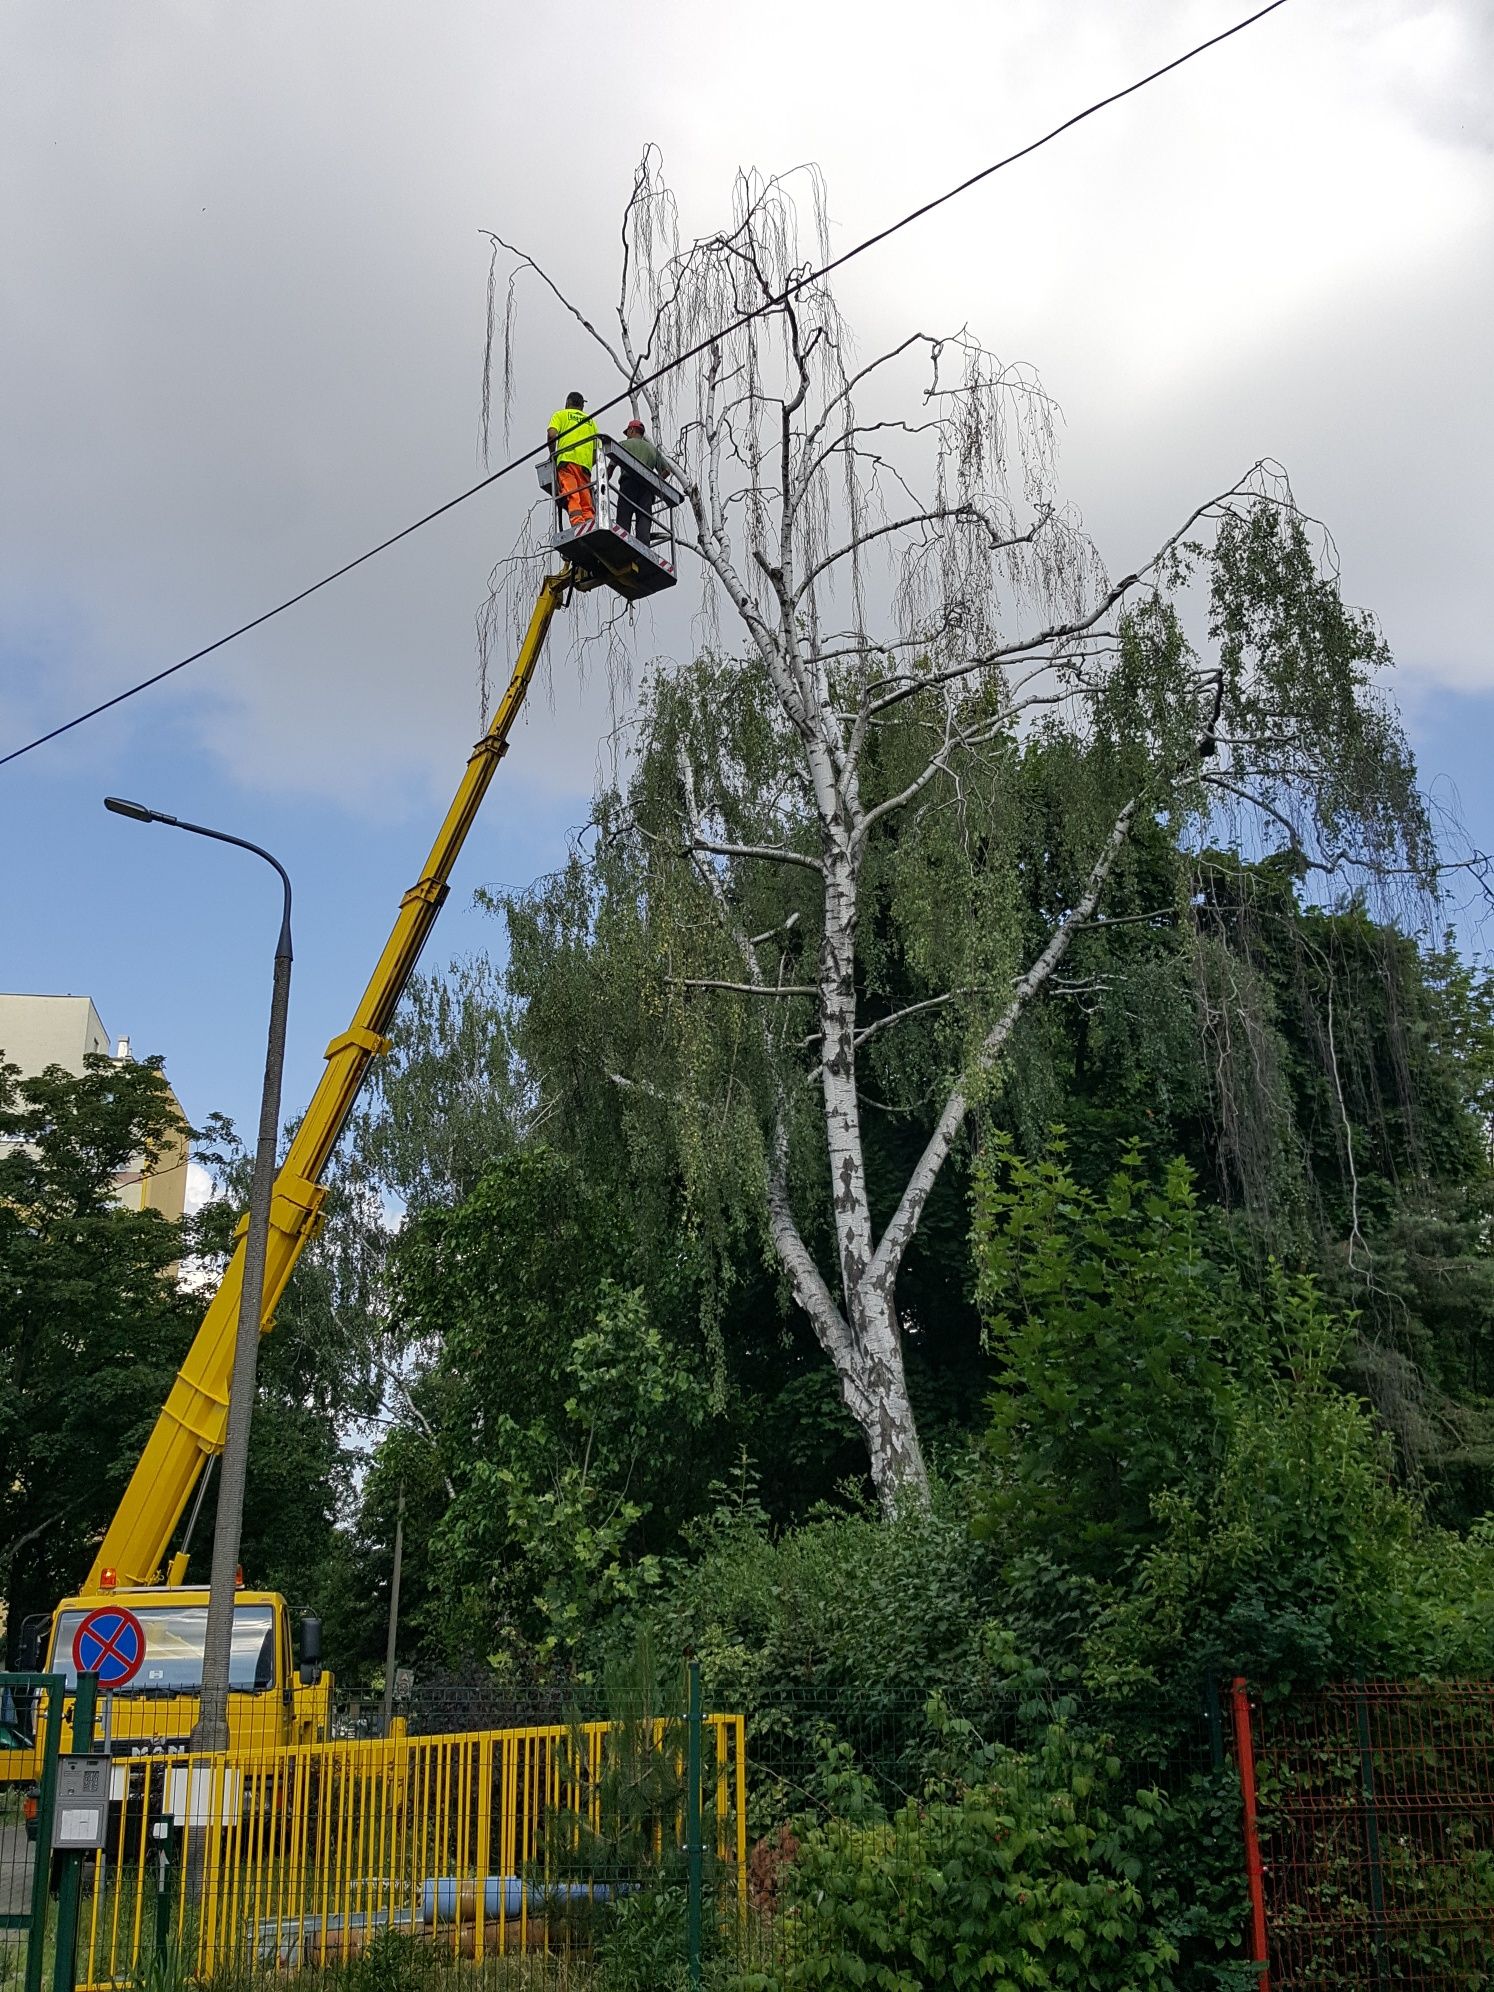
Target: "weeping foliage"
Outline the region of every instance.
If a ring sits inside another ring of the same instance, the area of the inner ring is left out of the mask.
[[[1156,602],[1124,624],[1118,665],[1086,727],[1050,718],[959,755],[865,845],[859,880],[856,950],[860,1096],[872,1120],[927,1122],[959,1075],[969,1074],[1015,980],[1078,896],[1098,842],[1127,796],[1150,782],[1160,797],[1112,869],[1103,914],[1075,941],[1052,994],[1082,1019],[1086,1056],[1129,1078],[1127,1096],[1176,1117],[1207,1113],[1228,1192],[1256,1208],[1284,1194],[1301,1152],[1292,1152],[1290,1089],[1275,1037],[1275,996],[1245,937],[1267,914],[1258,888],[1229,915],[1210,900],[1230,863],[1197,850],[1196,791],[1168,796],[1167,757],[1186,753],[1192,719],[1183,686],[1193,667],[1175,612]],[[797,1207],[808,1214],[825,1191],[815,1070],[824,905],[813,870],[692,849],[691,824],[720,844],[817,853],[821,833],[796,734],[772,696],[761,663],[708,656],[650,679],[641,708],[642,749],[627,789],[599,797],[591,845],[531,892],[497,901],[510,926],[516,1043],[540,1089],[543,1110],[668,1208],[682,1194],[688,1219],[722,1264],[759,1233],[770,1126],[781,1105],[789,1127]],[[947,704],[934,688],[902,703],[868,737],[859,778],[865,808],[903,791],[947,738]],[[1071,1025],[1034,1013],[983,1090],[1032,1133],[1059,1105],[1052,1053]],[[1314,719],[1324,762],[1362,729],[1350,651],[1368,672],[1374,649],[1363,624],[1310,590],[1312,611],[1344,671]],[[1402,742],[1387,735],[1374,753],[1389,799],[1369,797],[1365,837],[1397,843],[1409,862],[1426,840]],[[1239,680],[1252,635],[1235,607],[1237,550],[1230,535],[1218,611],[1241,655],[1226,667]],[[748,990],[737,936],[755,938],[768,995]],[[1276,663],[1248,699],[1279,696]],[[1312,650],[1311,683],[1335,674]]]
[[[411,1210],[462,1198],[473,1190],[488,1164],[530,1131],[533,1102],[511,1042],[511,1006],[499,974],[485,956],[452,962],[444,976],[415,976],[408,985],[390,1029],[391,1051],[374,1065],[366,1100],[354,1121],[350,1139],[360,1167]]]
[[[697,858],[686,846],[680,758],[688,755],[698,799],[725,841],[814,850],[816,830],[787,728],[775,725],[756,670],[705,658],[688,671],[653,681],[647,704],[647,745],[628,791],[599,798],[593,847],[528,894],[504,901],[511,948],[510,986],[522,1006],[516,1037],[560,1140],[579,1142],[594,1167],[628,1180],[644,1220],[665,1229],[684,1221],[729,1281],[736,1256],[764,1250],[763,1210],[771,1121],[783,1101],[798,1201],[807,1213],[825,1198],[822,1114],[815,1080],[818,958],[824,917],[817,879],[809,869]],[[868,1044],[866,1083],[896,1121],[925,1107],[963,1059],[1014,967],[1022,939],[1009,856],[1018,825],[1010,788],[998,778],[947,796],[869,854],[863,896],[860,1001],[867,1022],[933,994],[938,1002]],[[876,781],[891,786],[923,751],[918,708],[878,738]],[[768,996],[748,987],[732,926],[764,936]]]
[[[1237,741],[1253,737],[1255,746],[1244,763],[1256,807],[1285,826],[1297,844],[1319,840],[1332,871],[1355,862],[1404,872],[1427,885],[1435,876],[1436,852],[1409,745],[1378,677],[1391,665],[1390,652],[1372,617],[1343,604],[1335,576],[1316,560],[1303,523],[1259,506],[1222,519],[1211,557],[1211,634],[1219,644],[1226,768],[1239,768]]]

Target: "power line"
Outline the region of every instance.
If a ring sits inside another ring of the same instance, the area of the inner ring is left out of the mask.
[[[1266,5],[1138,79],[1085,107],[1035,140],[996,161],[822,265],[799,276],[775,294],[590,412],[594,419],[632,401],[636,394],[709,350],[715,343],[759,318],[781,308],[792,297],[1008,167],[1027,158],[1083,122],[1141,90],[1250,27],[1286,4],[1288,0],[1269,0]],[[259,628],[403,541],[545,452],[548,445],[539,444],[281,602],[192,653],[0,757],[0,767],[69,732]]]

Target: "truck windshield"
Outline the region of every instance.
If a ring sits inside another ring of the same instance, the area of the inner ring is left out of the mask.
[[[116,1693],[131,1694],[197,1690],[201,1685],[207,1610],[203,1605],[162,1605],[144,1607],[135,1612],[145,1633],[145,1658],[136,1675]],[[240,1604],[235,1607],[230,1666],[230,1688],[239,1691],[267,1690],[275,1685],[275,1633],[273,1608],[266,1604]],[[70,1609],[59,1617],[53,1649],[53,1664],[64,1673],[68,1687],[77,1685],[73,1650],[76,1633],[87,1612]]]

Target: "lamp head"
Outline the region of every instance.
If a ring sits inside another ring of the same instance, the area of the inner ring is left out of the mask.
[[[112,812],[143,823],[155,823],[177,827],[179,819],[167,813],[151,809],[142,804],[118,797],[105,797],[105,808]]]

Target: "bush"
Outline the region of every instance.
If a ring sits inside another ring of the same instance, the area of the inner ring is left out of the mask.
[[[1077,1742],[1056,1724],[1033,1752],[985,1751],[979,1782],[922,1803],[910,1801],[889,1816],[837,1817],[807,1830],[788,1875],[775,1945],[783,1960],[776,1970],[737,1981],[777,1992],[807,1992],[807,1988],[862,1986],[880,1992],[921,1992],[927,1987],[1086,1988],[1086,1992],[1170,1986],[1178,1948],[1149,1906],[1145,1878],[1164,1841],[1167,1802],[1154,1790],[1117,1797],[1118,1763],[1097,1744]]]
[[[999,1143],[977,1173],[975,1241],[990,1344],[1000,1366],[987,1449],[988,1481],[979,1522],[1000,1554],[1004,1601],[1018,1645],[1067,1679],[1070,1670],[1116,1701],[1161,1695],[1192,1704],[1207,1678],[1246,1671],[1260,1685],[1282,1691],[1355,1673],[1486,1672],[1494,1661],[1494,1538],[1481,1526],[1465,1541],[1430,1526],[1420,1503],[1396,1483],[1391,1441],[1370,1406],[1343,1387],[1354,1321],[1332,1309],[1312,1278],[1238,1262],[1218,1219],[1199,1212],[1188,1169],[1178,1161],[1152,1183],[1134,1145],[1102,1192],[1078,1183],[1057,1138],[1047,1159],[1028,1165]]]
[[[968,1471],[936,1478],[929,1512],[909,1511],[890,1523],[868,1507],[818,1510],[795,1529],[773,1533],[749,1486],[691,1532],[692,1563],[675,1565],[663,1589],[644,1609],[660,1655],[695,1651],[714,1702],[754,1715],[800,1697],[842,1698],[866,1708],[921,1706],[931,1693],[969,1681],[979,1671],[984,1621],[997,1575],[993,1556],[971,1539]]]
[[[687,1895],[685,1885],[664,1883],[619,1901],[608,1920],[597,1953],[595,1992],[677,1992],[686,1992],[688,1982]]]
[[[376,1931],[363,1951],[350,1960],[341,1973],[341,1992],[431,1992],[443,1962],[428,1943],[422,1943],[413,1936],[390,1928]]]
[[[1485,1523],[1463,1539],[1430,1525],[1416,1503],[1394,1485],[1388,1439],[1367,1406],[1334,1381],[1347,1330],[1325,1310],[1311,1283],[1275,1277],[1267,1296],[1270,1342],[1236,1363],[1220,1468],[1204,1487],[1161,1489],[1153,1502],[1161,1533],[1135,1567],[1130,1585],[1101,1614],[1088,1645],[1091,1676],[1115,1693],[1134,1681],[1243,1671],[1272,1692],[1314,1686],[1358,1672],[1388,1677],[1488,1672],[1494,1660],[1494,1537]]]

